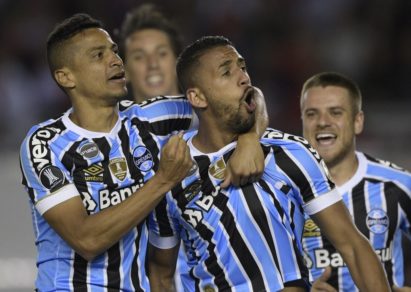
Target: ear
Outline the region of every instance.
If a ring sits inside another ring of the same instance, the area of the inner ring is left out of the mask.
[[[363,111],[359,111],[354,118],[354,131],[356,135],[358,135],[363,131],[364,121],[364,115]]]
[[[191,104],[194,108],[198,108],[205,109],[207,106],[208,105],[206,97],[202,93],[200,89],[196,87],[191,87],[193,88],[189,88],[186,90],[186,94],[187,98]]]
[[[71,89],[75,87],[75,82],[73,74],[72,74],[68,68],[64,67],[63,68],[55,70],[54,72],[54,76],[57,82],[61,87]]]

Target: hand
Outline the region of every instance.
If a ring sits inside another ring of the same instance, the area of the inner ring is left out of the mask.
[[[157,172],[157,176],[161,178],[163,183],[170,183],[174,186],[186,177],[193,164],[190,154],[190,150],[186,143],[182,137],[183,133],[181,132],[176,135],[172,136],[163,148],[162,148],[160,161],[159,164],[159,168]]]
[[[225,179],[220,187],[225,188],[232,184],[235,186],[239,186],[255,182],[259,180],[264,170],[264,154],[259,141],[259,137],[254,133],[247,133],[239,136],[236,150],[234,152],[227,163],[225,174]]]
[[[311,290],[311,292],[321,292],[319,291],[328,292],[337,292],[337,290],[329,284],[327,282],[328,279],[330,278],[332,269],[330,268],[332,267],[328,266],[325,269],[325,270],[321,276],[313,283]]]
[[[403,286],[405,287],[400,287],[393,285],[392,290],[394,292],[411,292],[411,287]]]

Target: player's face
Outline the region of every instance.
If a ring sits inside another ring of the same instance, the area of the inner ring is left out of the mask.
[[[334,166],[340,162],[355,150],[355,135],[362,131],[363,123],[363,112],[354,115],[351,99],[348,92],[345,88],[334,86],[321,87],[319,86],[308,89],[303,96],[301,107],[303,128],[303,135],[319,153],[323,158],[328,166]]]
[[[88,98],[93,98],[101,100],[103,98],[111,102],[115,102],[122,97],[126,95],[127,91],[126,87],[125,74],[122,61],[118,54],[117,46],[112,40],[109,35],[105,30],[96,28],[91,28],[83,31],[72,38],[70,49],[74,51],[72,63],[70,62],[69,68],[74,78],[75,84],[75,94]]]
[[[256,103],[254,97],[250,79],[246,69],[245,61],[232,46],[220,46],[209,50],[200,57],[200,65],[195,74],[200,88],[207,100],[207,108],[214,119],[220,122],[221,126],[230,132],[235,133],[243,133],[248,131],[255,123],[255,117]]]
[[[174,95],[178,94],[177,78],[176,71],[176,57],[169,38],[166,33],[156,29],[143,29],[135,32],[126,39],[125,44],[125,54],[127,78],[131,82],[135,97],[143,100],[147,98],[162,95]]]

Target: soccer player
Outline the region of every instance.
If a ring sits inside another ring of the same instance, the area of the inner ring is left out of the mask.
[[[176,60],[183,47],[182,42],[182,38],[175,24],[164,15],[157,7],[152,4],[145,4],[136,8],[127,14],[122,24],[120,33],[121,41],[121,51],[123,52],[127,79],[130,83],[134,99],[138,102],[144,101],[145,99],[161,95],[180,95],[179,91],[176,72]]]
[[[182,138],[182,132],[170,138],[170,133],[188,128],[192,116],[190,103],[183,97],[157,97],[138,105],[130,101],[117,102],[127,94],[123,63],[117,52],[117,46],[98,21],[85,14],[76,14],[56,26],[49,36],[47,44],[47,56],[53,78],[71,100],[72,108],[58,118],[48,120],[32,127],[22,144],[20,153],[23,182],[29,195],[38,254],[37,262],[38,270],[36,289],[42,291],[149,291],[149,285],[145,269],[147,238],[146,218],[168,190],[187,175],[193,164],[186,143]],[[256,134],[249,133],[244,142]],[[248,180],[247,173],[240,180]],[[246,148],[253,144],[245,142]],[[253,168],[249,173],[254,177]]]
[[[265,156],[265,170],[261,179],[241,187],[222,188],[220,184],[224,177],[225,163],[235,148],[238,135],[249,130],[256,123],[254,91],[244,60],[230,41],[223,37],[214,36],[201,38],[186,48],[178,59],[177,72],[181,85],[199,117],[199,130],[184,135],[198,169],[166,195],[168,217],[151,217],[149,237],[152,253],[149,259],[149,276],[153,291],[165,291],[171,286],[175,259],[175,251],[181,238],[186,248],[190,272],[183,278],[186,291],[278,291],[282,289],[293,291],[302,291],[306,289],[306,268],[302,260],[301,247],[301,233],[304,221],[303,209],[322,227],[329,238],[342,253],[359,286],[365,291],[389,291],[381,265],[366,239],[362,237],[350,220],[349,215],[331,181],[327,179],[327,172],[315,150],[303,138],[272,130],[265,135],[260,144]]]
[[[300,99],[303,135],[319,153],[328,167],[332,178],[339,190],[356,226],[370,242],[383,265],[390,285],[403,286],[404,280],[404,260],[401,242],[403,234],[410,236],[411,232],[411,174],[390,162],[381,160],[356,150],[356,136],[363,131],[364,114],[361,108],[362,101],[360,90],[356,83],[341,74],[332,72],[324,72],[313,76],[306,81],[303,86]],[[317,279],[326,267],[331,267],[332,271],[314,284],[313,288],[327,288],[331,291],[359,291],[356,286],[341,256],[323,235],[323,230],[309,219],[305,223],[303,245],[313,279]],[[328,277],[328,285],[324,280]]]

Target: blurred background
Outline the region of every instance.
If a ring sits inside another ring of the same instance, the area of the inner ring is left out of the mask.
[[[69,107],[69,100],[56,85],[49,74],[45,56],[45,45],[47,36],[57,22],[77,12],[85,12],[102,21],[115,40],[114,33],[120,26],[127,11],[142,3],[151,2],[160,5],[167,14],[176,21],[188,43],[204,35],[224,35],[234,42],[239,52],[246,58],[248,68],[253,84],[261,88],[266,95],[271,127],[300,135],[299,94],[303,82],[312,75],[321,71],[338,71],[354,79],[359,85],[363,94],[363,104],[366,117],[365,130],[358,140],[359,148],[371,155],[389,160],[411,170],[411,0],[384,1],[380,0],[313,0],[309,1],[239,0],[202,0],[146,1],[118,0],[114,1],[80,0],[30,0],[0,0],[0,134],[0,260],[0,291],[32,291],[35,274],[35,253],[31,221],[26,194],[20,182],[21,177],[18,162],[18,148],[30,126],[51,117],[57,117]]]

